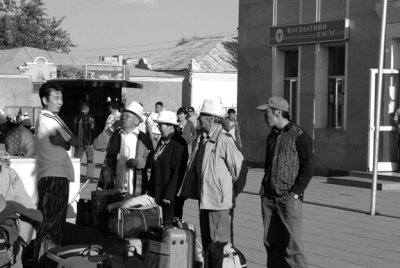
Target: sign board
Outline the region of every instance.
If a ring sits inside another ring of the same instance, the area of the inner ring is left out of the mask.
[[[277,26],[270,27],[269,32],[269,45],[273,46],[290,45],[300,44],[315,43],[325,42],[340,41],[349,40],[349,19],[342,19],[340,20],[330,21],[301,24],[287,25]]]
[[[86,67],[86,78],[89,79],[95,79],[114,80],[125,80],[125,66],[121,65],[112,65],[92,64],[87,64]]]

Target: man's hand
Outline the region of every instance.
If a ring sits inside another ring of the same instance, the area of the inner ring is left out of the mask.
[[[126,162],[126,166],[129,168],[138,168],[138,161],[136,159],[130,158],[132,159],[128,159]]]
[[[162,201],[163,203],[168,205],[171,204],[171,201],[166,199],[162,199]]]

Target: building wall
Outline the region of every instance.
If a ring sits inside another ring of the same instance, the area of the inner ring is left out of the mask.
[[[0,103],[0,109],[9,106],[23,106],[40,107],[42,106],[39,99],[38,92],[34,91],[31,80],[29,78],[21,76],[10,76],[0,75],[0,96],[1,94]]]
[[[127,103],[133,100],[143,104],[145,112],[154,112],[155,106],[156,101],[162,101],[165,109],[176,112],[178,108],[183,105],[183,88],[182,86],[183,78],[164,79],[152,78],[141,78],[131,77],[130,81],[137,82],[143,84],[143,89],[133,88],[128,88],[126,91],[126,95]]]
[[[287,0],[240,0],[239,5],[239,57],[238,80],[238,109],[245,112],[238,113],[238,118],[241,125],[245,157],[248,161],[261,164],[265,159],[265,141],[269,130],[263,119],[263,113],[256,110],[256,106],[265,103],[271,95],[283,96],[284,54],[285,49],[297,49],[299,53],[298,84],[299,103],[297,121],[312,137],[314,142],[316,172],[325,172],[330,169],[339,170],[367,170],[369,115],[369,69],[378,67],[380,25],[381,21],[375,9],[376,0],[301,0],[297,1]],[[304,44],[292,46],[269,47],[269,26],[296,24],[350,18],[350,37],[348,41],[340,43],[345,45],[346,52],[345,95],[345,123],[343,129],[327,128],[327,105],[328,47],[337,43]],[[276,13],[274,13],[274,1],[276,4]]]
[[[194,110],[199,111],[205,99],[212,99],[220,101],[225,108],[237,107],[237,73],[191,73],[191,105],[196,109]]]

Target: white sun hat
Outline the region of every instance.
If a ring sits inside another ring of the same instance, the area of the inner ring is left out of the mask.
[[[200,111],[200,114],[203,114],[210,115],[218,117],[223,118],[225,117],[225,113],[223,112],[223,108],[221,103],[219,101],[215,100],[204,100],[202,107]]]
[[[166,124],[178,125],[177,118],[176,114],[174,112],[170,111],[165,111],[165,110],[160,112],[157,119],[153,121],[159,124],[163,123]]]
[[[126,111],[133,113],[138,116],[141,122],[144,122],[143,113],[143,109],[142,105],[135,101],[133,101],[125,108],[125,112]]]

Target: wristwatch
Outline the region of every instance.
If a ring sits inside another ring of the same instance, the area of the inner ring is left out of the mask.
[[[294,199],[299,199],[299,195],[295,193],[291,192],[291,196],[292,195]]]

